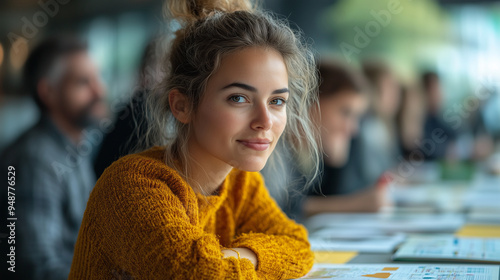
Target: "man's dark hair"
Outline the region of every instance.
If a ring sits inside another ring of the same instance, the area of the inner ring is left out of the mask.
[[[379,83],[382,78],[392,74],[392,71],[389,65],[385,62],[381,60],[377,59],[369,59],[371,60],[366,60],[362,62],[362,70],[370,85],[377,93],[379,84]]]
[[[40,99],[37,90],[37,83],[54,69],[59,58],[63,56],[87,50],[87,44],[81,40],[73,36],[53,36],[40,43],[30,54],[24,66],[23,73],[24,84],[29,92],[33,95],[34,99],[41,111],[45,111],[46,107]]]
[[[320,78],[319,93],[319,97],[324,97],[337,94],[345,90],[353,91],[353,92],[366,94],[367,90],[367,82],[362,73],[341,62],[323,60],[318,62],[317,66]]]
[[[425,91],[426,92],[427,92],[429,88],[431,83],[440,79],[437,73],[432,71],[427,71],[423,73],[422,72],[421,80],[422,86]]]

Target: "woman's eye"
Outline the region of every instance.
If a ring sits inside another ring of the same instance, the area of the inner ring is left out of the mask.
[[[232,96],[228,99],[231,100],[233,102],[238,103],[242,103],[246,102],[246,100],[243,96],[237,95],[233,96]]]
[[[286,102],[286,100],[281,98],[276,98],[278,99],[274,99],[269,103],[272,105],[276,105],[280,106],[285,104]]]

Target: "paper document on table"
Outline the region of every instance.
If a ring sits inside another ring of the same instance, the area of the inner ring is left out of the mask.
[[[450,235],[426,235],[424,236],[412,236],[408,238],[393,256],[393,260],[426,261],[469,262],[496,263],[500,263],[500,239],[486,238],[463,238]]]
[[[500,213],[499,208],[488,208],[484,207],[486,208],[474,208],[470,210],[466,217],[467,223],[468,224],[475,224],[496,225],[500,225]]]
[[[372,229],[390,233],[400,232],[411,233],[425,233],[432,232],[451,233],[461,228],[465,220],[464,214],[433,214],[411,213],[383,213],[361,214],[334,214],[326,213],[313,216],[306,220],[305,224],[309,231],[312,232],[325,228],[348,229]]]
[[[421,184],[394,184],[391,190],[392,199],[397,207],[417,207],[425,209],[437,210],[444,212],[457,212],[461,210],[462,206],[463,196],[470,184],[463,182],[456,182],[438,181],[436,182]]]
[[[411,264],[406,265],[392,264],[343,265],[325,264],[318,264],[313,266],[312,270],[305,276],[299,279],[325,279],[348,280],[367,280],[382,279],[405,280],[421,280],[428,279],[451,280],[499,280],[499,266],[485,265],[450,265],[428,264]]]
[[[497,210],[495,211],[500,211],[500,191],[489,191],[477,190],[473,189],[475,190],[471,190],[464,195],[464,200],[462,204],[465,209],[484,208],[488,207],[489,208],[493,208]]]
[[[500,188],[500,176],[495,176],[488,174],[480,172],[473,181],[471,185],[472,185],[472,189],[487,191],[498,191]]]
[[[339,229],[327,228],[315,232],[310,235],[309,240],[312,250],[319,251],[353,251],[369,253],[392,253],[398,245],[405,240],[406,235],[402,233],[386,233],[374,230],[352,229]]]
[[[464,195],[462,204],[465,209],[470,209],[493,208],[497,213],[500,209],[500,176],[493,176],[480,173],[474,181],[471,188]]]

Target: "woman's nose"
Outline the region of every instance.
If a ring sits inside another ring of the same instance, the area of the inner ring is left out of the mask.
[[[254,110],[255,110],[254,117],[251,124],[251,128],[255,130],[269,130],[272,126],[272,122],[270,113],[268,107],[265,105],[261,104],[257,106],[256,106]]]

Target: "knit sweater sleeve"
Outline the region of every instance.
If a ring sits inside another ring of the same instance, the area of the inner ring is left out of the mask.
[[[122,181],[126,183],[126,187],[118,187],[99,188],[100,185],[125,185],[121,183],[100,180],[87,208],[99,209],[100,214],[95,216],[104,219],[94,221],[101,225],[98,238],[98,243],[102,248],[102,252],[106,252],[108,259],[118,267],[130,274],[136,279],[256,279],[257,277],[253,264],[248,259],[239,259],[232,257],[223,259],[220,246],[216,236],[206,232],[201,228],[195,225],[187,213],[193,210],[194,205],[182,203],[178,196],[173,193],[165,181],[146,174],[151,174],[151,171],[140,171],[156,169],[146,163],[139,162],[132,167],[139,171],[133,172],[133,176],[120,175]],[[159,169],[158,173],[165,172]]]
[[[314,258],[307,237],[307,232],[304,227],[287,218],[276,203],[270,196],[259,173],[247,173],[249,177],[245,181],[249,183],[246,187],[248,192],[244,194],[237,210],[237,228],[236,237],[232,243],[232,247],[245,247],[250,249],[256,253],[258,260],[257,274],[259,278],[270,279],[282,279],[297,278],[306,274],[312,267]]]

